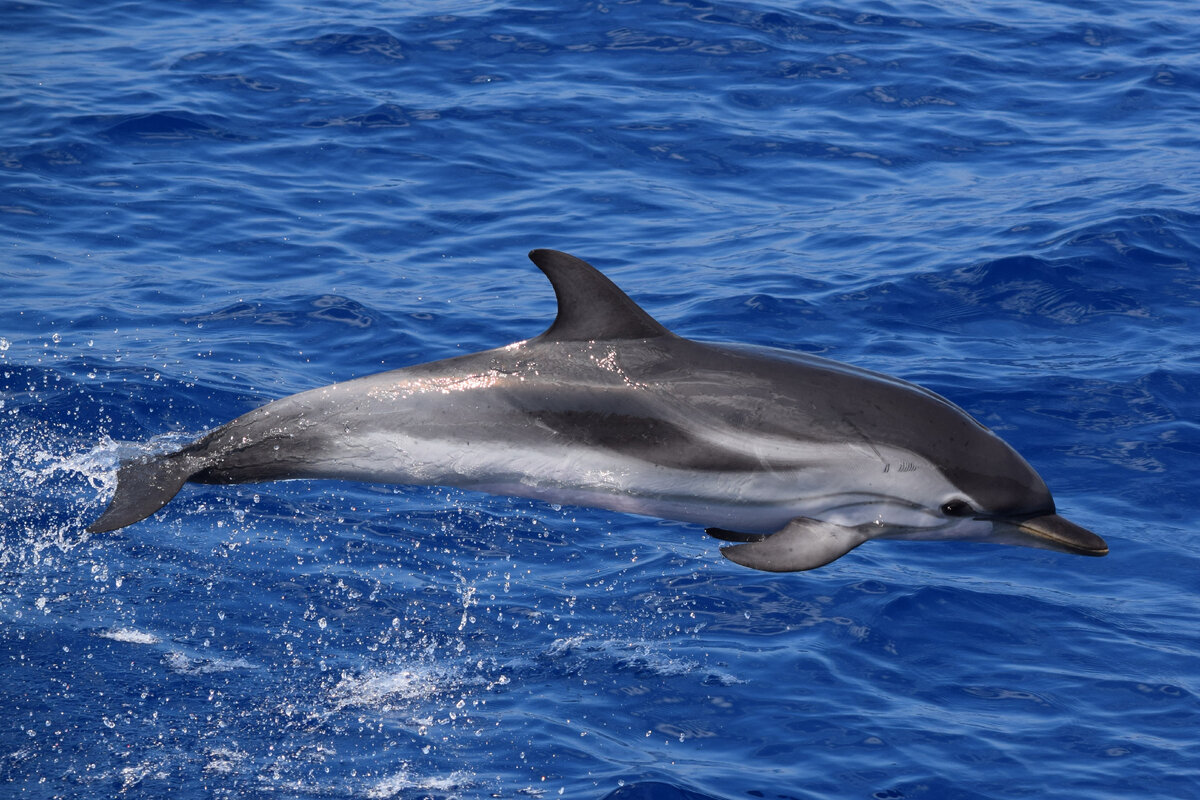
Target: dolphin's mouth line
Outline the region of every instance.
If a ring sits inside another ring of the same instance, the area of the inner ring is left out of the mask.
[[[1022,534],[1044,543],[1051,549],[1087,556],[1106,556],[1109,551],[1107,543],[1100,537],[1088,530],[1058,515],[1054,508],[1048,510],[1014,515],[994,514],[975,514],[973,519],[1010,527]]]
[[[1088,530],[1060,516],[1053,511],[1010,516],[1000,515],[975,515],[975,520],[988,521],[1000,526],[1008,526],[1020,534],[1043,543],[1041,546],[1060,551],[1089,556],[1106,556],[1109,551],[1107,543],[1100,537]]]
[[[1021,523],[1016,525],[1017,529],[1023,533],[1048,542],[1077,554],[1098,557],[1107,555],[1109,551],[1107,544],[1103,539],[1079,527],[1069,523],[1071,527],[1087,535],[1080,535],[1074,530],[1062,533],[1048,528]],[[1059,519],[1063,518],[1051,515]]]
[[[1036,536],[1035,529],[1025,529],[1026,522],[1046,517],[1056,516],[1056,511],[1046,511],[1011,515],[1009,514],[987,514],[979,513],[973,514],[969,518],[978,521],[1007,525],[1023,530]]]

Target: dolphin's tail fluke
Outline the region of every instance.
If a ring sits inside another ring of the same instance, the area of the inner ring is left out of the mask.
[[[148,517],[168,503],[197,469],[197,461],[186,449],[163,455],[137,458],[125,462],[119,467],[115,494],[103,514],[86,529],[91,533],[100,533],[116,530],[132,524]]]

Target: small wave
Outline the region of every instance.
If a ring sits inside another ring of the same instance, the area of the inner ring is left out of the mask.
[[[324,55],[339,56],[362,57],[378,63],[391,63],[405,59],[404,47],[401,41],[384,30],[372,27],[360,29],[351,33],[330,33],[307,39],[295,40],[291,44],[302,51]]]
[[[184,324],[201,326],[214,323],[233,322],[239,325],[250,324],[276,326],[301,326],[309,319],[342,324],[354,328],[367,328],[377,323],[379,315],[371,309],[356,301],[339,295],[325,294],[317,297],[302,299],[277,308],[267,307],[265,303],[240,302],[212,312],[184,317],[179,320]],[[306,305],[309,310],[302,310]]]
[[[455,792],[472,786],[471,774],[462,769],[443,776],[421,776],[413,774],[407,766],[399,772],[384,778],[367,788],[363,795],[369,798],[389,798],[403,796],[410,790],[416,790],[438,792]]]
[[[372,670],[359,674],[343,674],[341,681],[330,690],[330,699],[335,703],[335,710],[356,707],[364,707],[391,710],[410,701],[430,698],[442,692],[450,681],[449,676],[440,670],[432,668],[405,669],[392,672]]]
[[[394,103],[382,104],[364,113],[325,118],[314,119],[304,123],[304,127],[311,128],[342,127],[376,129],[381,128],[405,128],[410,126],[414,117],[419,115],[409,111]]]
[[[245,762],[249,757],[245,751],[221,747],[212,749],[206,752],[207,761],[204,765],[203,770],[206,775],[228,775],[236,773],[241,764]]]
[[[184,112],[170,111],[94,117],[94,120],[102,125],[101,137],[116,142],[176,142],[197,139],[213,139],[235,141],[241,138],[215,122]]]
[[[610,664],[614,669],[659,677],[674,677],[695,674],[701,674],[704,684],[729,686],[745,682],[731,674],[720,670],[711,670],[693,659],[676,657],[662,651],[662,645],[645,640],[591,639],[583,635],[556,639],[544,652],[545,658],[551,661],[575,662],[572,668],[591,663]]]
[[[98,634],[100,637],[126,643],[148,645],[158,644],[162,641],[161,637],[151,633],[130,628],[117,628],[103,631]]]
[[[229,672],[241,669],[258,669],[257,665],[241,658],[228,659],[189,655],[178,651],[173,651],[166,654],[163,658],[163,663],[170,671],[180,674],[192,676]]]

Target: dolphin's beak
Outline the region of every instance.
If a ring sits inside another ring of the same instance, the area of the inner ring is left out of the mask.
[[[1109,550],[1107,543],[1100,537],[1088,530],[1056,514],[1049,514],[1024,519],[1003,521],[1004,527],[1010,527],[1027,539],[1016,543],[1063,552],[1091,556],[1105,556]]]

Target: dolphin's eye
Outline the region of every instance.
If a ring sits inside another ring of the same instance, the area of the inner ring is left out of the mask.
[[[941,505],[940,510],[943,515],[950,517],[962,517],[975,513],[970,504],[961,499],[953,499]]]

